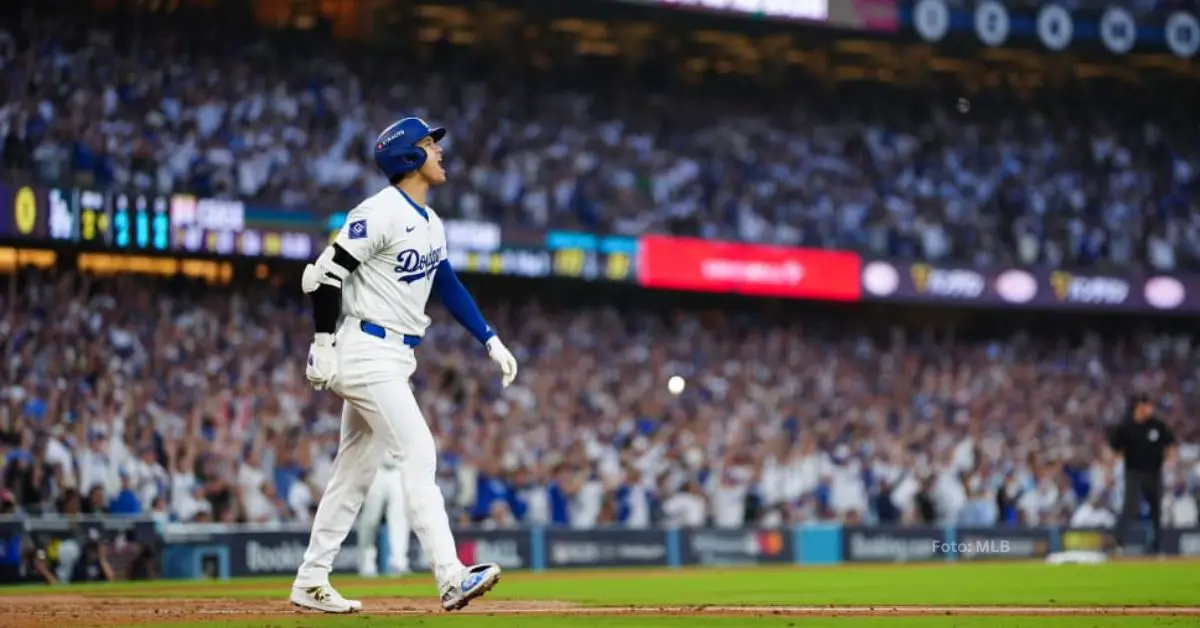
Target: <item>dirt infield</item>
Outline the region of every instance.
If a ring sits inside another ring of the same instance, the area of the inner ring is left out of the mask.
[[[152,599],[87,597],[79,595],[38,595],[0,598],[0,616],[4,616],[4,628],[33,628],[48,625],[69,625],[73,628],[92,628],[170,623],[230,620],[268,620],[301,615],[283,600],[185,599],[159,600]],[[889,616],[904,617],[942,615],[1001,616],[1181,616],[1200,617],[1200,608],[1146,607],[863,607],[614,607],[606,608],[582,607],[560,602],[493,601],[480,600],[460,614],[565,616],[569,615],[770,616],[846,617],[865,616]],[[367,601],[364,613],[370,615],[414,615],[442,613],[434,600],[376,599]]]

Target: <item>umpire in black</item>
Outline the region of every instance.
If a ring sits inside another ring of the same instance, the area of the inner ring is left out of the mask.
[[[1155,405],[1149,396],[1143,393],[1133,397],[1127,418],[1110,433],[1110,445],[1124,458],[1124,493],[1123,506],[1115,532],[1117,545],[1122,547],[1129,525],[1139,525],[1142,499],[1148,502],[1153,531],[1153,537],[1147,550],[1147,554],[1158,554],[1160,550],[1163,488],[1163,464],[1172,454],[1176,437],[1166,424],[1154,415]]]

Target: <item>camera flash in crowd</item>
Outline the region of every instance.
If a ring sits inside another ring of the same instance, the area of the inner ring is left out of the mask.
[[[670,393],[677,396],[683,392],[686,383],[684,378],[678,375],[676,375],[669,378],[667,386]]]

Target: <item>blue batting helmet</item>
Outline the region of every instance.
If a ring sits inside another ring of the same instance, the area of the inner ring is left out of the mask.
[[[428,156],[427,152],[416,144],[428,137],[432,137],[435,142],[440,141],[446,134],[445,128],[432,128],[422,119],[415,117],[406,117],[388,126],[376,139],[374,155],[377,166],[390,180],[405,174],[416,171],[424,164]]]

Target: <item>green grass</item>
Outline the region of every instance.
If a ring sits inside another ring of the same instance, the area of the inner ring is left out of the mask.
[[[800,605],[1059,606],[1200,606],[1200,565],[1184,562],[1148,563],[1117,562],[1099,565],[1050,565],[1031,563],[791,568],[588,571],[509,574],[488,598],[518,600],[558,600],[590,606]],[[145,583],[71,587],[70,592],[98,596],[132,597],[272,599],[286,596],[289,579],[245,579],[226,583],[183,582]],[[347,577],[335,578],[334,583],[347,597],[428,598],[435,593],[432,581],[424,575],[398,580],[363,580]],[[0,594],[60,593],[64,590],[19,588],[3,590]]]
[[[439,616],[416,618],[384,617],[364,615],[349,617],[315,617],[304,619],[223,621],[193,624],[163,624],[161,628],[493,628],[815,628],[1190,628],[1196,625],[1195,618],[1179,617],[979,617],[975,616],[955,617],[872,618],[868,617],[838,618],[754,617],[520,617]]]
[[[487,599],[570,603],[583,606],[705,607],[720,606],[918,606],[1167,607],[1200,608],[1200,564],[1183,562],[1117,562],[1098,565],[1049,565],[1038,563],[997,563],[854,566],[802,568],[564,571],[548,573],[509,573]],[[178,616],[176,622],[155,624],[159,628],[393,628],[406,627],[439,628],[729,628],[1023,628],[1179,628],[1200,626],[1199,616],[959,616],[935,615],[915,617],[789,616],[747,609],[744,616],[620,615],[532,615],[494,614],[459,615],[436,613],[398,614],[387,611],[408,606],[403,597],[432,602],[436,592],[429,576],[416,576],[397,580],[338,577],[333,582],[346,597],[366,599],[367,615],[337,616],[292,613],[286,603],[290,582],[288,578],[241,579],[229,582],[181,581],[0,589],[0,609],[14,596],[25,596],[25,604],[44,595],[77,595],[94,598],[97,609],[130,598],[144,598],[148,605],[168,608],[187,599],[210,600],[199,604],[225,609],[219,599],[262,600],[233,608],[233,613],[205,611]],[[89,626],[87,616],[72,621],[72,628]],[[370,616],[373,602],[379,615]]]

